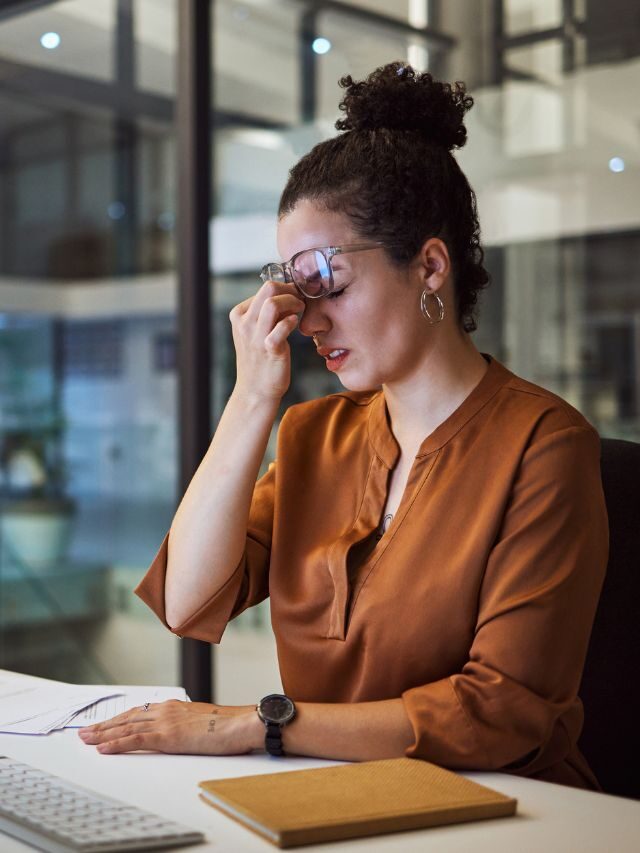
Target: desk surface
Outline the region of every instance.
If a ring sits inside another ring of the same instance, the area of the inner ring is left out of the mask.
[[[277,848],[199,800],[197,784],[201,780],[324,766],[337,763],[299,757],[275,758],[257,753],[245,756],[173,756],[145,753],[101,756],[94,747],[83,744],[75,730],[68,729],[45,736],[0,734],[0,755],[7,755],[102,793],[181,822],[205,833],[207,842],[184,850],[226,853],[267,853]],[[474,772],[463,775],[518,799],[518,813],[516,817],[408,832],[302,848],[306,850],[349,851],[411,851],[446,853],[502,853],[564,853],[568,851],[634,853],[640,849],[640,802],[497,773]],[[1,853],[20,853],[33,848],[0,834]],[[0,669],[0,678],[17,676]]]

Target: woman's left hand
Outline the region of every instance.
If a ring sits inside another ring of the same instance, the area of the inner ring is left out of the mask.
[[[219,706],[207,703],[168,700],[164,702],[149,705],[146,712],[142,706],[131,709],[104,722],[80,729],[79,734],[84,743],[95,745],[100,753],[119,753],[140,750],[146,750],[177,754],[201,754],[220,755],[243,754],[261,746],[264,740],[264,726],[258,717],[255,706]]]

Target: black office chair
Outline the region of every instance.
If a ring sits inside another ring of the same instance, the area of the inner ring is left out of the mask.
[[[614,439],[602,439],[601,469],[610,530],[610,551],[607,573],[596,615],[580,692],[585,708],[585,724],[579,745],[606,793],[640,799],[640,604],[640,444]]]

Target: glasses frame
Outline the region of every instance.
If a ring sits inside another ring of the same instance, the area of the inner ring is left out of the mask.
[[[263,282],[270,280],[269,269],[273,267],[279,267],[282,271],[285,283],[293,283],[299,292],[307,299],[315,299],[324,298],[333,291],[334,284],[331,260],[337,255],[383,248],[391,248],[393,244],[389,244],[379,241],[371,243],[364,243],[348,244],[343,246],[311,247],[300,251],[287,261],[281,263],[275,262],[265,264],[261,270],[260,277]],[[320,252],[326,260],[330,279],[330,289],[318,295],[310,295],[305,292],[300,284],[294,280],[293,271],[295,260],[307,252]]]

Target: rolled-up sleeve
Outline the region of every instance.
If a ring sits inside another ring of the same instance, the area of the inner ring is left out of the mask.
[[[498,537],[491,551],[480,589],[477,622],[469,657],[461,671],[439,681],[409,689],[402,696],[416,739],[406,754],[453,768],[495,769],[530,764],[550,740],[560,716],[574,707],[608,556],[608,525],[600,475],[598,435],[590,428],[577,426],[559,430],[533,443],[524,455]],[[563,733],[568,752],[570,738]]]
[[[268,581],[273,519],[273,510],[276,472],[275,463],[271,463],[265,475],[257,482],[252,499],[244,553],[235,570],[218,590],[193,614],[179,626],[172,628],[167,623],[165,609],[165,584],[168,554],[170,546],[170,532],[166,535],[158,552],[142,580],[134,591],[153,611],[168,629],[180,637],[188,637],[214,643],[219,643],[228,622],[245,610],[268,597]]]

